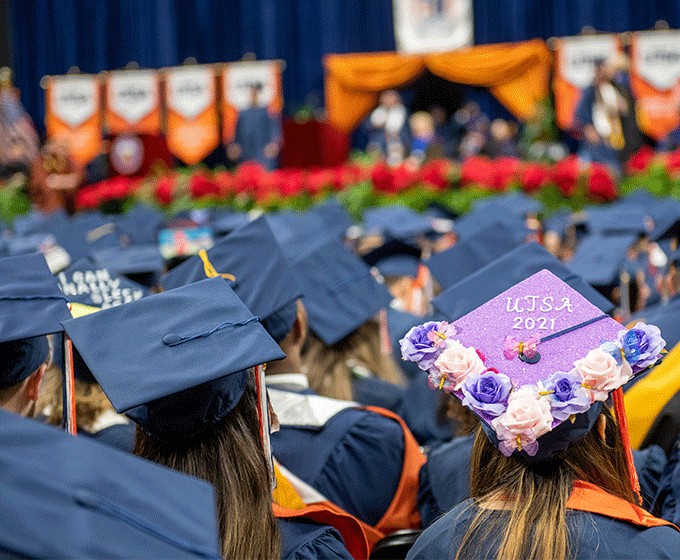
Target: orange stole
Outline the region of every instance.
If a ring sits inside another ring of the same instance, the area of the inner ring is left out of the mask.
[[[574,482],[573,491],[567,503],[567,508],[582,511],[598,514],[611,518],[629,522],[635,525],[646,527],[669,526],[680,531],[674,524],[667,521],[653,516],[642,508],[610,494],[596,485],[579,480]]]

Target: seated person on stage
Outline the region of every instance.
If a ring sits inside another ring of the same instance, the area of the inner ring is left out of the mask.
[[[388,90],[381,94],[379,106],[371,113],[369,121],[371,130],[368,141],[367,152],[386,156],[389,163],[397,164],[404,158],[405,147],[408,134],[407,127],[407,120],[408,114],[399,94],[393,90]]]
[[[64,326],[75,347],[118,411],[126,413],[138,425],[134,454],[210,482],[215,486],[220,541],[224,558],[301,559],[330,558],[350,560],[345,543],[364,554],[367,550],[365,538],[357,522],[346,516],[350,529],[342,535],[332,527],[318,523],[313,513],[287,510],[272,505],[274,472],[269,443],[269,415],[262,363],[283,358],[280,348],[222,279],[215,277],[65,322]],[[359,537],[358,545],[349,539]]]
[[[162,277],[161,283],[166,290],[204,279],[208,276],[221,275],[234,286],[234,290],[251,311],[261,317],[263,325],[287,355],[283,361],[268,363],[266,378],[274,411],[279,415],[280,430],[272,436],[275,455],[282,465],[330,501],[377,530],[368,533],[374,543],[386,532],[418,525],[415,500],[418,468],[424,460],[408,430],[388,412],[359,409],[353,402],[321,398],[308,389],[307,377],[302,373],[300,353],[306,337],[307,323],[297,278],[278,246],[265,218],[261,217],[224,237],[203,254],[192,257]],[[408,514],[402,515],[400,508],[405,508]],[[279,377],[273,373],[292,374]],[[372,492],[364,491],[370,485]]]
[[[42,254],[30,254],[0,259],[0,347],[3,365],[0,369],[0,407],[23,416],[35,416],[35,404],[39,397],[42,380],[50,361],[50,345],[46,335],[62,331],[59,321],[71,317],[66,302]]]

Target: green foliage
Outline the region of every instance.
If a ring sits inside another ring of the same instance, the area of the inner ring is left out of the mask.
[[[0,185],[0,217],[6,223],[11,226],[14,220],[17,216],[25,214],[29,212],[31,207],[25,183],[27,178],[22,174],[16,174],[7,181],[4,185]]]

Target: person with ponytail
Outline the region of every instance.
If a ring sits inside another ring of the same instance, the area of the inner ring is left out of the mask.
[[[629,441],[621,387],[632,377],[654,365],[661,358],[665,343],[656,327],[639,324],[628,331],[547,270],[540,271],[452,323],[430,322],[413,328],[401,342],[403,356],[428,372],[431,387],[453,394],[482,421],[476,431],[471,460],[470,498],[446,513],[421,534],[406,558],[410,560],[429,558],[550,559],[587,558],[680,558],[680,531],[671,523],[654,517],[642,507]]]

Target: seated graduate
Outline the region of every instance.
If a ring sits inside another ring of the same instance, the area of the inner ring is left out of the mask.
[[[680,557],[680,535],[676,527],[641,508],[626,426],[622,387],[634,374],[642,372],[659,359],[665,343],[651,327],[628,331],[546,269],[515,285],[453,323],[430,323],[409,334],[403,342],[412,349],[408,356],[429,373],[431,386],[455,395],[482,420],[477,431],[472,454],[471,499],[460,504],[424,531],[406,558],[659,558]],[[617,423],[606,403],[611,395],[616,411]]]
[[[220,540],[226,558],[351,558],[339,533],[333,528],[293,512],[272,510],[272,483],[274,475],[269,448],[269,427],[267,403],[261,363],[285,357],[279,347],[221,278],[212,278],[65,322],[64,327],[74,345],[118,412],[124,412],[138,424],[135,453],[150,460],[206,480],[215,486]]]
[[[126,559],[133,558],[222,559],[218,539],[214,491],[208,483],[159,466],[84,438],[75,437],[56,429],[0,410],[0,471],[3,475],[0,485],[0,505],[3,521],[0,525],[0,558],[59,558],[68,559],[97,558]]]
[[[296,276],[275,240],[267,220],[261,217],[223,237],[205,253],[192,257],[162,277],[161,282],[165,288],[172,288],[217,275],[227,276],[236,293],[251,311],[262,318],[262,324],[286,354],[286,359],[267,363],[266,380],[274,411],[279,415],[280,430],[272,435],[275,456],[288,471],[285,475],[297,490],[306,483],[316,490],[317,497],[300,496],[305,504],[327,500],[355,516],[362,522],[371,544],[395,529],[418,526],[415,497],[418,467],[425,461],[408,429],[388,411],[360,409],[354,402],[320,397],[309,389],[307,377],[303,374],[300,354],[308,333],[305,309],[300,301],[301,292]]]
[[[50,345],[46,335],[63,330],[59,322],[70,317],[67,304],[41,253],[0,258],[0,350],[3,359],[0,369],[0,407],[23,416],[34,416],[35,404],[38,399],[43,378],[50,361]]]

